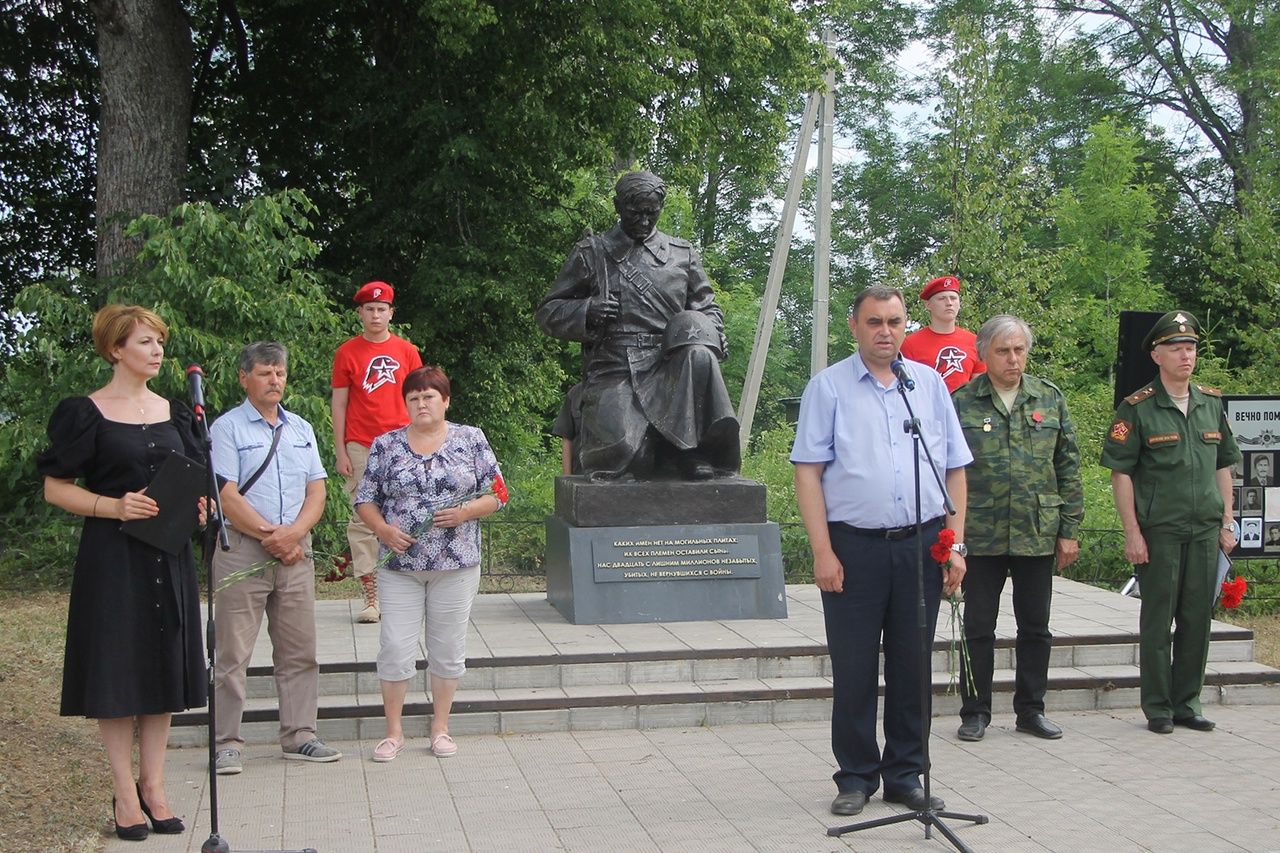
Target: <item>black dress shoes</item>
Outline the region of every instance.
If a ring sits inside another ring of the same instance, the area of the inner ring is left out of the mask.
[[[175,816],[163,819],[155,818],[142,795],[140,784],[137,789],[140,805],[145,817],[150,821],[153,832],[160,834],[180,834],[186,830],[183,821]]]
[[[1200,715],[1196,715],[1188,717],[1175,717],[1172,721],[1173,725],[1186,727],[1198,731],[1206,732],[1214,730],[1216,724]]]
[[[831,814],[846,816],[859,814],[863,809],[867,801],[867,793],[860,791],[841,792],[833,801],[830,808]]]
[[[974,742],[982,740],[986,731],[987,723],[981,716],[965,717],[957,731],[957,737],[962,741]]]
[[[1061,728],[1047,719],[1043,714],[1036,714],[1018,720],[1016,724],[1016,731],[1030,734],[1045,739],[1060,739],[1064,733]]]
[[[1160,734],[1169,734],[1173,732],[1173,719],[1160,717],[1148,720],[1147,725],[1149,731]]]
[[[116,804],[116,800],[114,796],[112,800],[113,821],[115,824],[115,833],[120,840],[143,841],[148,837],[149,833],[146,821],[138,824],[123,826],[115,822]]]
[[[885,802],[901,804],[914,811],[922,811],[926,809],[940,810],[945,808],[945,802],[939,797],[929,797],[926,802],[925,792],[922,787],[896,792],[885,791],[883,798]]]

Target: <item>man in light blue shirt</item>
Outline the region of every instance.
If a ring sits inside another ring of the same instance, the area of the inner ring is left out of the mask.
[[[317,762],[337,761],[342,754],[316,737],[319,668],[316,655],[314,564],[310,552],[310,532],[324,510],[326,477],[311,424],[281,407],[287,375],[287,350],[280,343],[262,342],[246,345],[239,358],[239,380],[248,397],[241,405],[218,418],[211,427],[213,465],[221,483],[220,492],[232,550],[215,552],[213,564],[215,587],[235,572],[266,567],[215,594],[215,707],[216,771],[221,775],[241,773],[244,742],[240,729],[245,699],[246,671],[265,612],[272,644],[274,671],[280,710],[280,741],[284,758]]]
[[[832,750],[840,769],[833,776],[839,792],[830,809],[837,815],[858,814],[883,780],[885,801],[903,803],[915,810],[944,808],[940,798],[927,798],[918,778],[924,770],[920,641],[917,620],[917,546],[925,550],[925,588],[929,638],[933,636],[940,596],[958,589],[965,570],[963,538],[966,495],[964,469],[972,460],[944,382],[933,369],[908,361],[901,366],[916,384],[909,396],[928,448],[958,512],[949,516],[925,454],[920,450],[922,542],[917,537],[914,468],[915,441],[903,427],[909,418],[893,369],[905,332],[907,310],[900,290],[875,285],[858,294],[848,321],[859,351],[813,377],[804,392],[793,452],[797,501],[813,551],[815,583],[821,591],[833,679]],[[884,751],[881,755],[875,732],[879,651],[882,634],[885,659]],[[949,567],[941,569],[928,553],[944,526],[956,534]]]

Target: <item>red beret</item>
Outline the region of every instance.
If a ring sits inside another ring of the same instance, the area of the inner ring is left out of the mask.
[[[394,301],[394,287],[382,281],[370,281],[359,288],[354,297],[354,302],[361,305],[370,302],[384,302],[392,305]]]
[[[931,280],[923,289],[920,297],[922,301],[926,301],[934,295],[943,292],[952,292],[959,293],[961,288],[959,279],[954,276],[943,276]]]

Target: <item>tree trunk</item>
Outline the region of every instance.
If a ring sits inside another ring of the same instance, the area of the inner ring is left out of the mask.
[[[192,93],[192,43],[189,19],[177,0],[92,0],[91,4],[98,26],[98,54],[101,84],[101,111],[97,146],[96,257],[100,280],[120,271],[120,264],[138,251],[137,241],[124,238],[123,230],[132,219],[143,214],[165,215],[181,201],[185,180]]]

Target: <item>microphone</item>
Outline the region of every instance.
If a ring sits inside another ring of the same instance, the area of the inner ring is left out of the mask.
[[[194,410],[198,413],[203,413],[205,402],[202,383],[203,371],[199,364],[191,364],[186,370],[190,396]]]
[[[915,382],[906,370],[904,363],[901,357],[896,357],[891,363],[891,369],[894,374],[902,386],[908,391],[913,391],[915,388]]]

